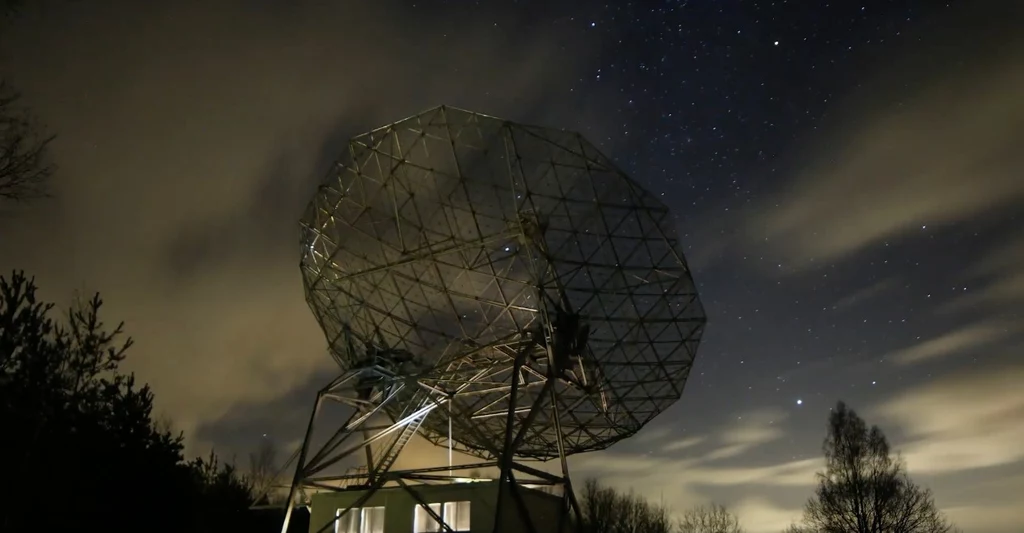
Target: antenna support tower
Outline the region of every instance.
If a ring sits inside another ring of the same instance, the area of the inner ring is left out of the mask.
[[[311,523],[310,531],[328,531],[383,490],[400,490],[438,521],[438,531],[456,531],[422,496],[428,485],[460,483],[485,471],[497,488],[492,531],[564,532],[582,524],[568,473],[568,455],[603,449],[633,434],[680,398],[707,321],[667,208],[576,132],[520,124],[444,105],[352,138],[347,156],[335,164],[302,217],[302,271],[307,301],[324,332],[341,374],[318,392],[302,445],[292,458],[295,465],[282,532],[286,533],[294,508],[319,492],[352,492],[359,495],[324,523]],[[399,469],[399,456],[415,436],[478,459],[475,463]],[[558,518],[538,520],[526,492],[542,489],[558,500]],[[328,405],[345,406],[348,418],[321,435]]]

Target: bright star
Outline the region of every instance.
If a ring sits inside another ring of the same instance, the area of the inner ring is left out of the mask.
[[[802,399],[798,399],[796,402],[797,405],[802,405]]]

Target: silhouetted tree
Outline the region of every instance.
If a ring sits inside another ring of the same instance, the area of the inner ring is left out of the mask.
[[[0,76],[0,199],[9,200],[25,200],[45,195],[46,185],[55,168],[49,161],[47,148],[54,137],[43,134],[37,122],[27,109],[19,105],[20,94]],[[0,32],[15,19],[23,5],[22,0],[0,0]]]
[[[664,506],[652,504],[633,492],[623,493],[611,488],[602,486],[595,480],[589,478],[584,484],[580,493],[580,503],[583,516],[583,529],[588,533],[669,533],[673,531],[673,523],[668,511]]]
[[[196,514],[197,520],[196,531],[252,530],[245,525],[252,521],[252,515],[248,512],[253,496],[253,487],[250,479],[239,471],[233,463],[222,463],[212,449],[207,459],[197,458],[188,464],[193,476],[194,488],[198,494]]]
[[[41,128],[27,110],[19,105],[20,95],[7,83],[0,79],[0,199],[13,200],[25,200],[45,196],[46,184],[55,169],[48,159],[48,146],[54,137],[41,134]]]
[[[743,529],[740,526],[738,517],[732,513],[724,506],[715,504],[700,506],[693,507],[684,512],[679,524],[679,533],[742,533]]]
[[[53,305],[38,301],[34,281],[15,271],[10,280],[0,277],[0,426],[6,438],[0,439],[0,458],[5,481],[13,489],[0,502],[4,531],[77,529],[88,523],[116,529],[119,522],[147,520],[147,529],[180,530],[179,514],[157,520],[150,526],[148,522],[172,509],[184,507],[190,479],[181,464],[181,438],[154,430],[151,417],[153,395],[148,386],[137,387],[133,376],[116,371],[132,340],[121,340],[122,327],[107,330],[98,315],[103,302],[97,296],[67,312],[63,324],[50,316]]]
[[[252,483],[231,464],[222,464],[211,450],[210,457],[186,463],[183,458],[182,437],[152,419],[153,395],[148,386],[137,387],[133,376],[122,374],[118,368],[132,342],[123,338],[122,324],[108,330],[99,317],[103,301],[97,296],[72,308],[60,322],[51,316],[54,305],[39,301],[34,281],[17,271],[8,280],[0,275],[0,434],[0,472],[8,489],[0,500],[0,531],[52,531],[94,529],[105,531],[196,532],[253,529],[254,520],[268,520],[247,513],[252,497]]]
[[[249,455],[249,466],[247,476],[251,485],[251,490],[254,499],[253,503],[259,505],[270,504],[274,498],[273,489],[278,480],[277,449],[270,440],[263,440],[257,450]]]
[[[914,484],[907,474],[903,462],[891,456],[887,439],[876,425],[869,429],[863,420],[843,403],[839,402],[829,417],[828,435],[824,443],[826,470],[818,474],[819,483],[815,495],[806,505],[802,525],[791,527],[790,533],[949,533],[954,529],[936,507],[931,492]]]
[[[0,22],[2,22],[4,18],[12,18],[19,13],[23,5],[23,0],[0,0]]]

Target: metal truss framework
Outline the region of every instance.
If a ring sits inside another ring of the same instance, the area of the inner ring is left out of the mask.
[[[705,315],[680,247],[670,211],[577,133],[518,124],[472,112],[442,106],[352,139],[348,157],[336,164],[302,218],[302,269],[307,299],[328,340],[330,352],[343,370],[377,367],[396,376],[415,377],[418,386],[402,388],[376,407],[399,423],[429,403],[445,402],[445,409],[416,420],[417,430],[436,444],[445,443],[450,424],[460,426],[454,447],[487,460],[498,459],[493,443],[506,441],[515,428],[515,456],[545,460],[603,448],[631,435],[681,397],[703,330]]]
[[[361,491],[360,497],[325,524],[311,524],[317,533],[332,531],[335,523],[363,506],[379,489],[390,486],[400,486],[431,515],[447,533],[454,533],[452,527],[433,511],[419,493],[417,487],[426,484],[454,483],[467,475],[463,472],[492,468],[498,469],[498,502],[511,498],[518,512],[518,522],[530,533],[537,532],[519,490],[519,484],[546,485],[560,488],[562,501],[557,532],[573,531],[580,523],[580,511],[569,480],[564,448],[559,444],[561,476],[532,467],[515,460],[517,447],[521,445],[536,416],[530,416],[522,423],[516,424],[512,401],[505,417],[507,432],[503,443],[489,447],[490,458],[482,462],[408,470],[391,470],[398,456],[432,413],[442,410],[462,392],[443,394],[428,384],[394,374],[380,364],[345,372],[318,393],[302,446],[288,463],[297,460],[294,477],[290,486],[282,533],[287,533],[296,502],[307,491]],[[349,406],[353,411],[348,420],[313,451],[312,445],[319,415],[328,402]],[[374,427],[372,421],[396,401],[401,401],[402,416],[390,425]],[[333,475],[329,471],[350,458],[361,455],[366,464],[362,467],[350,468],[345,474]],[[500,533],[508,522],[506,506],[498,503],[493,530]],[[472,422],[450,418],[449,422],[459,431],[472,434],[479,431]],[[403,392],[412,392],[419,400],[417,404],[400,400]],[[514,378],[509,392],[514,399],[523,386]],[[521,366],[527,357],[523,350],[515,365]],[[546,385],[545,394],[554,395],[554,389]],[[551,402],[548,408],[557,410],[557,403]]]

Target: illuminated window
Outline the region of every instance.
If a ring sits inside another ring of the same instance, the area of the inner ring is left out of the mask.
[[[335,523],[335,533],[384,533],[384,522],[385,510],[384,506],[374,507],[354,508],[350,510],[343,516],[340,515],[344,509],[338,509],[336,512],[336,517],[340,517]]]
[[[414,514],[414,533],[436,533],[442,531],[442,527],[427,510],[423,505],[417,505]],[[442,508],[440,503],[429,504],[430,510],[434,511],[437,515],[441,515]]]
[[[452,530],[458,532],[466,532],[470,530],[470,501],[460,501],[456,502],[445,502],[442,518]]]
[[[384,533],[384,525],[385,509],[382,505],[377,507],[369,507],[361,509],[361,521],[359,533]]]
[[[343,509],[337,509],[336,512],[335,529],[335,533],[358,533],[360,513],[358,509],[350,509],[342,516]]]
[[[470,532],[470,501],[459,501],[457,502],[447,502],[443,504],[437,503],[429,504],[429,508],[435,513],[455,532]],[[414,533],[438,533],[445,530],[439,522],[428,512],[427,508],[418,504],[415,509],[414,520]]]

